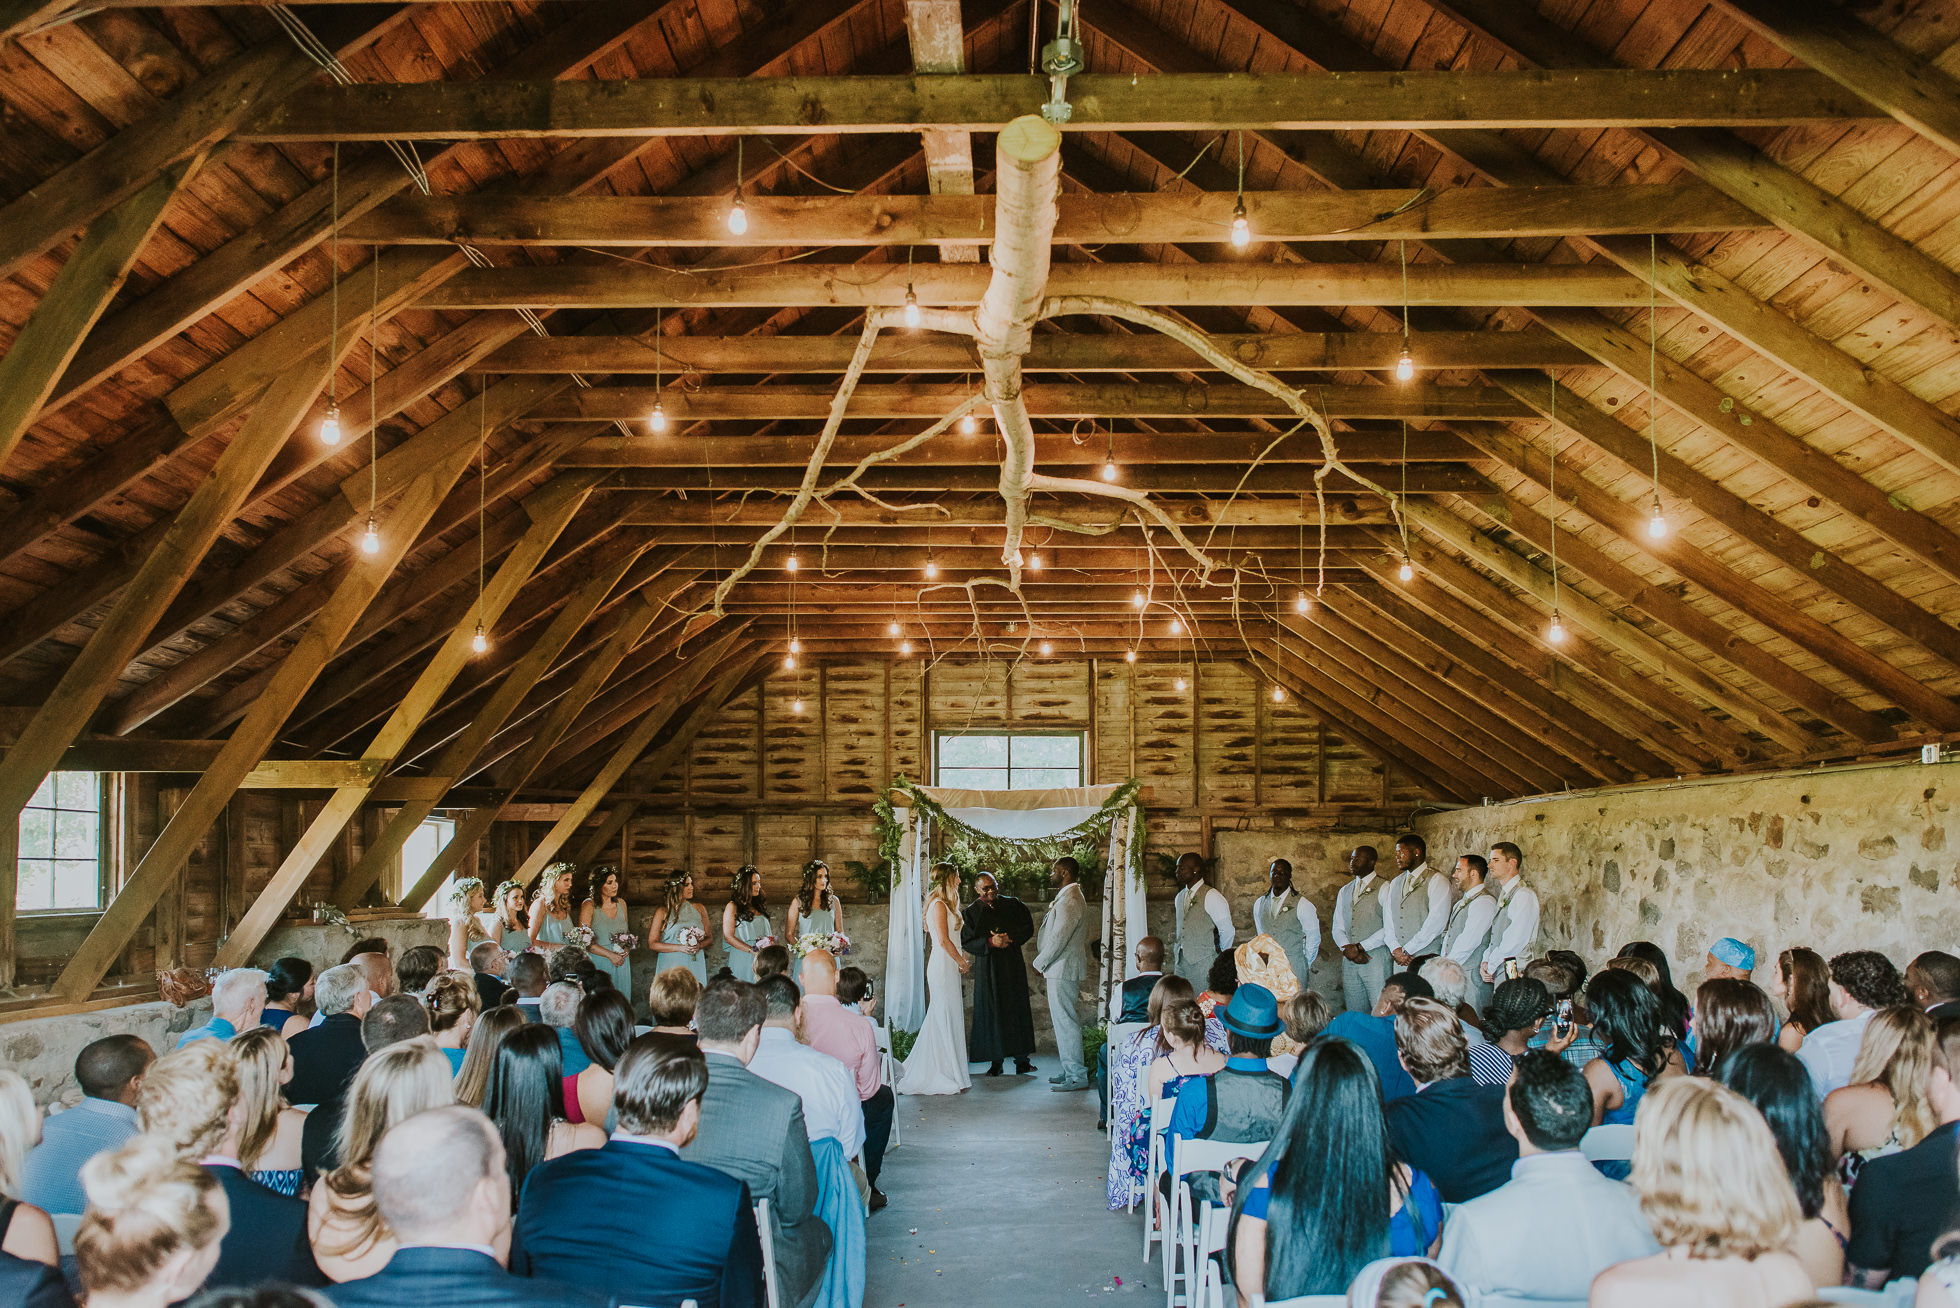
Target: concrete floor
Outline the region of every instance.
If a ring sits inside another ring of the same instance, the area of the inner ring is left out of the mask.
[[[975,1075],[973,1088],[960,1096],[900,1097],[896,1108],[904,1143],[887,1155],[880,1183],[891,1203],[868,1221],[866,1308],[945,1308],[981,1304],[1036,1308],[1079,1308],[1091,1301],[1131,1296],[1139,1305],[1162,1297],[1157,1267],[1141,1259],[1141,1216],[1106,1211],[1107,1136],[1095,1128],[1096,1096],[1091,1092],[1052,1094],[1045,1078],[1057,1068],[1051,1054],[1031,1077]]]

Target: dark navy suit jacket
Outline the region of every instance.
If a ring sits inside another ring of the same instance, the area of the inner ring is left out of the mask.
[[[473,1250],[429,1247],[398,1248],[386,1266],[373,1276],[328,1287],[323,1294],[338,1308],[522,1308],[531,1304],[547,1308],[605,1308],[611,1297],[549,1281],[512,1276],[490,1256]]]
[[[45,1264],[0,1251],[0,1302],[20,1308],[74,1308],[75,1302],[62,1275],[56,1269]]]
[[[511,1262],[513,1271],[607,1291],[623,1303],[670,1308],[691,1297],[703,1308],[757,1308],[765,1302],[760,1241],[747,1184],[718,1170],[685,1160],[660,1146],[613,1140],[600,1149],[574,1151],[534,1167],[524,1186],[514,1229]]]
[[[1122,1005],[1118,1021],[1126,1023],[1147,1021],[1150,995],[1163,975],[1161,971],[1125,980],[1122,985]]]
[[[279,1194],[228,1165],[207,1165],[204,1169],[217,1179],[227,1195],[231,1225],[221,1242],[218,1261],[205,1284],[211,1287],[250,1287],[270,1280],[304,1286],[320,1286],[327,1281],[317,1268],[306,1233],[307,1205],[301,1200]]]
[[[344,1013],[327,1017],[319,1026],[293,1036],[290,1044],[295,1073],[283,1092],[289,1104],[318,1106],[308,1114],[302,1133],[302,1167],[308,1177],[335,1164],[334,1143],[348,1091],[366,1056],[359,1018]]]
[[[1416,1170],[1426,1173],[1446,1202],[1462,1204],[1507,1184],[1519,1155],[1517,1142],[1506,1129],[1503,1117],[1505,1087],[1480,1085],[1467,1075],[1433,1083],[1415,1093],[1387,1103],[1384,1110],[1390,1141],[1398,1156]]]

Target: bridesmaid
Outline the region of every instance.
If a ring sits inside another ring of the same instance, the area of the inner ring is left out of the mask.
[[[631,931],[627,906],[621,897],[621,880],[619,870],[611,865],[600,865],[591,872],[590,896],[584,900],[580,912],[580,923],[593,931],[594,940],[588,951],[597,966],[611,977],[615,989],[627,997],[632,995],[630,952],[612,946],[613,935]]]
[[[786,943],[791,944],[805,934],[830,934],[842,931],[841,905],[832,891],[830,869],[821,859],[813,859],[805,866],[800,892],[789,908]]]
[[[477,943],[492,938],[481,919],[487,907],[487,896],[481,880],[471,877],[457,881],[449,897],[449,916],[448,967],[465,972],[471,971],[470,951]]]
[[[724,910],[722,927],[724,939],[728,947],[729,968],[738,979],[753,983],[755,946],[757,941],[772,934],[760,872],[754,865],[743,865],[734,876],[730,899]]]
[[[528,931],[528,945],[532,947],[555,947],[567,943],[572,921],[570,892],[576,866],[569,862],[558,862],[547,866],[538,895],[531,909]]]
[[[523,886],[514,880],[507,880],[498,887],[494,909],[496,937],[504,951],[513,956],[527,951],[529,947],[528,897]]]
[[[694,885],[691,873],[683,871],[670,877],[666,885],[665,904],[653,914],[647,934],[648,947],[660,955],[656,972],[684,966],[705,987],[708,977],[704,952],[709,938],[705,913],[693,900]],[[691,925],[699,932],[699,943],[692,946],[681,943],[681,933]]]

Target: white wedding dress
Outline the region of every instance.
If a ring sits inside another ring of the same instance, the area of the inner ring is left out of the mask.
[[[968,1065],[962,978],[955,956],[938,948],[936,940],[927,966],[928,1012],[909,1057],[899,1066],[897,1093],[909,1095],[938,1095],[959,1093],[971,1087]],[[929,924],[926,933],[928,940],[934,939]]]

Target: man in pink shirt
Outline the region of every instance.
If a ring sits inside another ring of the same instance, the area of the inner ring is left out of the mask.
[[[804,1043],[843,1062],[854,1076],[865,1122],[864,1167],[871,1190],[869,1209],[874,1212],[886,1207],[886,1196],[876,1187],[891,1130],[895,1101],[892,1089],[882,1084],[881,1061],[871,1021],[854,1008],[846,1008],[838,998],[838,968],[835,958],[824,950],[806,954],[800,971],[804,993],[801,1008]]]

